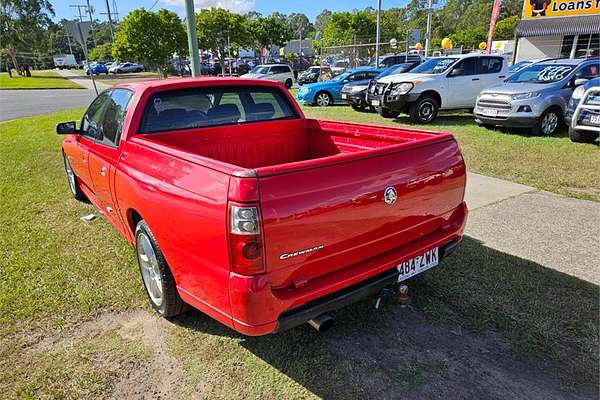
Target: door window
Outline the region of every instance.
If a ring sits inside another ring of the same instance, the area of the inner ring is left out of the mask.
[[[105,91],[96,98],[88,108],[82,119],[81,128],[82,135],[95,139],[99,137],[100,133],[102,118],[105,107],[109,99],[109,95],[108,91]]]
[[[480,57],[479,60],[479,73],[484,74],[495,73],[499,73],[502,69],[503,59],[499,57]]]
[[[583,67],[578,71],[576,72],[575,77],[577,78],[592,79],[600,77],[600,63],[593,63]]]
[[[460,60],[453,69],[453,73],[458,70],[462,73],[454,76],[462,76],[475,75],[477,70],[477,58],[473,57]]]
[[[114,89],[111,92],[106,105],[102,120],[101,128],[103,134],[102,143],[111,146],[118,146],[119,141],[122,129],[122,125],[124,120],[129,102],[133,94],[131,91],[124,89]]]

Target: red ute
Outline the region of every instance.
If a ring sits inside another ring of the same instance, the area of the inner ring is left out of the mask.
[[[63,147],[69,185],[76,199],[89,199],[136,249],[143,281],[153,307],[163,316],[177,315],[187,303],[232,328],[247,335],[261,335],[287,329],[358,300],[434,266],[460,242],[467,212],[464,202],[465,166],[457,143],[450,134],[307,119],[283,85],[265,80],[217,79],[161,80],[119,85],[100,94],[85,113],[78,130],[74,121],[57,125],[57,133],[67,134]]]

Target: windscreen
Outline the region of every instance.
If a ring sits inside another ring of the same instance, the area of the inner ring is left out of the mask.
[[[568,76],[575,66],[571,65],[541,64],[533,64],[519,71],[506,80],[507,82],[518,83],[540,83],[540,84],[556,82],[561,80]]]
[[[403,64],[398,64],[391,66],[383,71],[378,75],[377,74],[376,79],[378,79],[382,78],[386,76],[402,73],[407,71],[415,64],[413,63],[401,63]]]
[[[276,88],[260,87],[237,87],[228,87],[196,88],[161,92],[151,96],[146,106],[139,131],[143,133],[148,133],[206,127],[211,126],[297,118],[294,108],[280,90]]]
[[[435,74],[442,73],[449,69],[458,59],[453,57],[441,57],[439,58],[435,58],[428,60],[422,64],[413,69],[410,73]]]

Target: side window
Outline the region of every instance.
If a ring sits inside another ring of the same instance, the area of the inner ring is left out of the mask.
[[[291,72],[290,71],[289,67],[285,66],[274,66],[276,67],[272,67],[272,71],[276,74],[285,73]]]
[[[598,63],[593,63],[583,67],[578,71],[576,72],[575,77],[577,78],[592,79],[600,77],[600,64]]]
[[[126,113],[129,102],[133,94],[131,91],[123,89],[115,89],[112,90],[103,114],[102,123],[103,143],[110,146],[117,146],[119,142],[122,126]]]
[[[364,80],[365,78],[365,74],[363,73],[357,73],[350,76],[349,76],[348,80],[351,81],[355,81]]]
[[[501,72],[503,64],[503,59],[499,57],[480,57],[479,60],[479,70],[481,74],[496,73]]]
[[[81,129],[82,135],[94,138],[98,137],[101,127],[101,122],[104,109],[107,102],[109,98],[109,93],[105,91],[98,96],[92,103],[88,108],[82,119],[81,125]]]
[[[475,75],[477,70],[477,58],[473,57],[469,57],[471,58],[466,58],[459,62],[454,66],[453,71],[459,70],[463,70],[460,76]]]
[[[367,72],[365,78],[366,79],[373,79],[380,73],[376,72]]]

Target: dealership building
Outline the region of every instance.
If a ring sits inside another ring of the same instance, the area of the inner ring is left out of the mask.
[[[600,57],[600,0],[525,0],[524,2],[522,18],[516,29],[516,41],[515,62],[526,60],[535,60],[545,58],[559,58]]]

